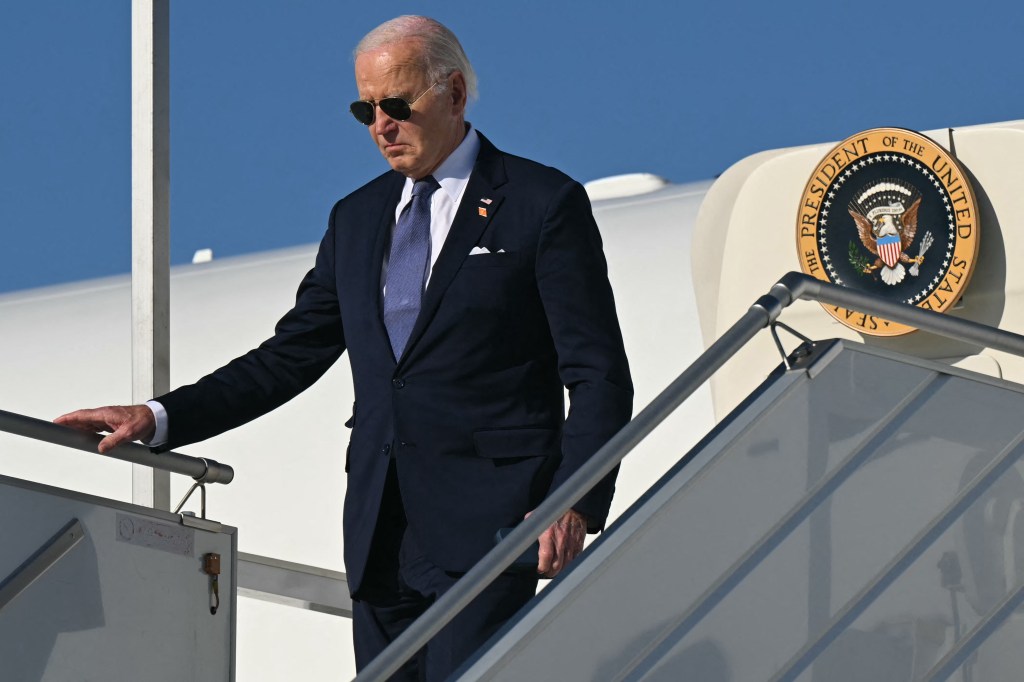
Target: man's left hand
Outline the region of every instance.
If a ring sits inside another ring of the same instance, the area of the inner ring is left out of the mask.
[[[582,551],[586,535],[587,524],[585,516],[571,509],[566,512],[539,537],[539,551],[538,574],[548,578],[554,578]]]

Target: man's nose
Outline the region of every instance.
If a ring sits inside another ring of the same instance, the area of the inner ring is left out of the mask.
[[[397,122],[382,111],[379,106],[375,106],[375,116],[372,125],[374,128],[374,132],[378,135],[382,135],[398,126]]]

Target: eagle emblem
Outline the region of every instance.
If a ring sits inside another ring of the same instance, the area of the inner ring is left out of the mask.
[[[979,211],[967,171],[940,145],[926,136],[907,129],[886,127],[859,132],[836,144],[818,163],[805,186],[797,214],[797,252],[803,272],[818,279],[910,305],[943,313],[957,304],[970,280],[979,251]],[[825,311],[838,322],[864,335],[894,337],[914,331],[913,327],[837,305],[821,303]]]
[[[913,264],[909,271],[912,276],[917,276],[920,266],[924,261],[924,254],[933,240],[930,231],[922,237],[919,254],[915,258],[907,255],[918,229],[918,214],[922,199],[920,193],[913,185],[897,179],[887,178],[868,186],[855,195],[854,200],[849,203],[848,210],[856,224],[861,242],[876,257],[873,263],[857,251],[854,242],[850,244],[850,260],[863,274],[871,274],[878,271],[885,284],[893,286],[903,281],[907,273],[903,264]]]

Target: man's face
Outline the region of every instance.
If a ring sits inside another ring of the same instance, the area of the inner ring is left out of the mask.
[[[413,105],[410,119],[396,122],[376,106],[374,122],[368,127],[371,137],[394,170],[414,179],[420,179],[432,173],[464,138],[463,118],[466,100],[465,83],[461,73],[455,72],[440,86],[432,88],[421,66],[419,41],[409,40],[359,55],[354,63],[359,99],[376,102],[387,97],[400,97],[411,103],[422,93],[427,92]]]

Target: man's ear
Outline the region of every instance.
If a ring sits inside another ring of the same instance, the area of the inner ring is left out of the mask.
[[[461,71],[455,70],[450,77],[451,84],[448,90],[453,114],[464,114],[467,102],[467,91],[465,78]]]

